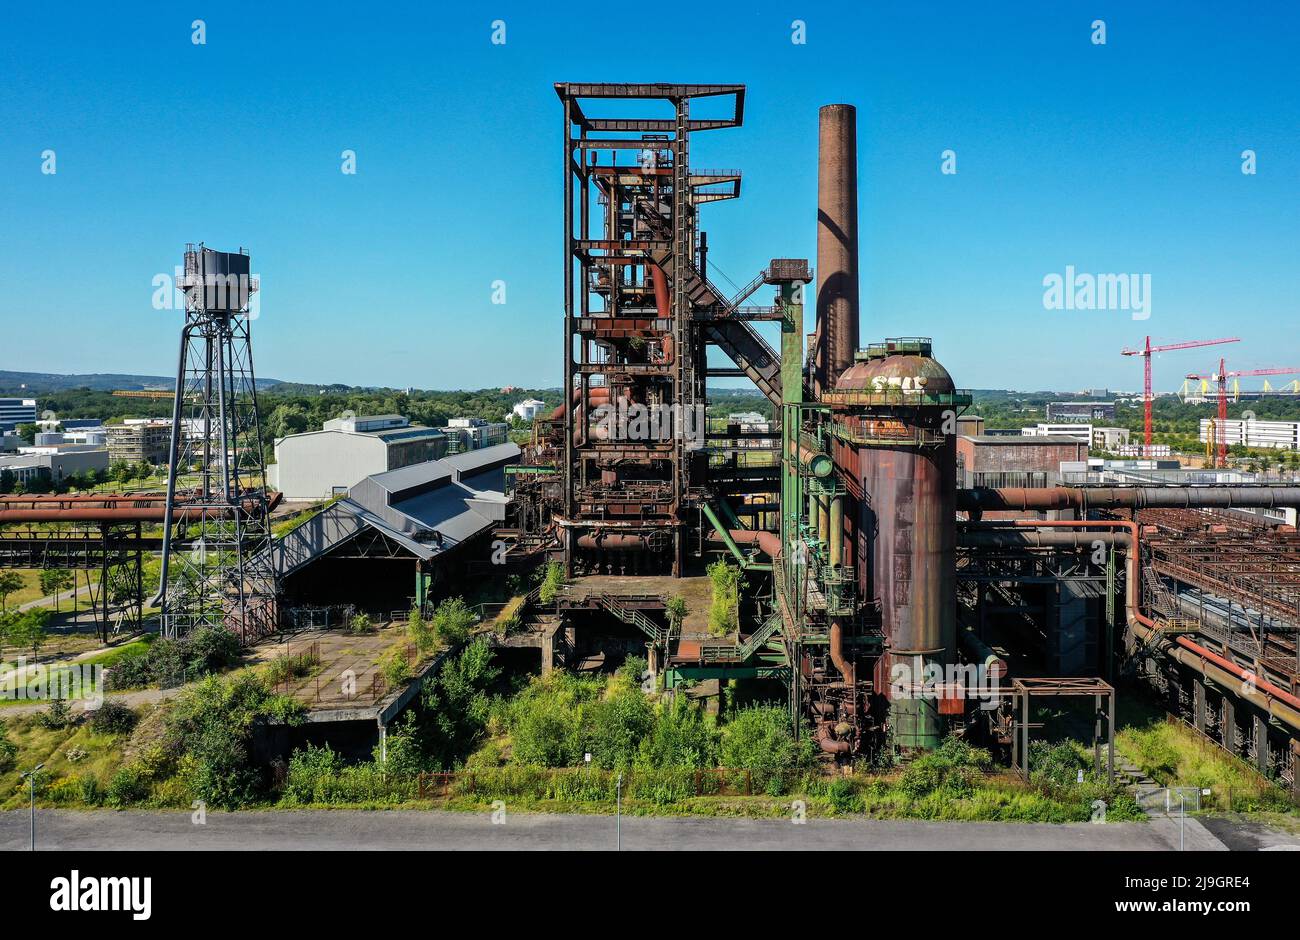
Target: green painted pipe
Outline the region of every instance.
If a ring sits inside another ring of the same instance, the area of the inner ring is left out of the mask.
[[[747,570],[772,571],[773,565],[753,562],[743,554],[739,546],[713,510],[712,506],[706,503],[701,507],[704,514],[743,569]]]

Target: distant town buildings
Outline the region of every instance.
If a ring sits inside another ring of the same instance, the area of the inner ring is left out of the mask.
[[[12,431],[20,424],[36,424],[36,409],[37,403],[34,398],[0,398],[0,432]]]
[[[321,430],[290,435],[276,440],[274,446],[275,462],[267,467],[267,482],[282,493],[286,499],[320,499],[343,493],[366,477],[440,458],[448,451],[448,438],[441,430],[409,424],[409,419],[399,414],[339,418],[324,422]]]
[[[1021,435],[1027,437],[1035,437],[1056,436],[1073,438],[1087,445],[1093,443],[1093,427],[1090,423],[1039,423],[1030,427],[1021,428]]]
[[[1077,421],[1084,422],[1103,420],[1115,420],[1115,401],[1070,401],[1068,402],[1052,402],[1048,404],[1046,414],[1048,423]]]
[[[476,450],[504,443],[508,440],[509,425],[503,422],[490,422],[480,418],[462,418],[450,419],[447,426],[439,429],[448,439],[449,448],[453,452]]]
[[[1300,450],[1300,422],[1284,421],[1227,419],[1220,430],[1210,431],[1212,419],[1201,419],[1199,426],[1199,440],[1205,442],[1222,438],[1228,446]]]
[[[108,459],[109,463],[125,462],[134,464],[142,462],[156,463],[167,463],[170,444],[172,421],[165,419],[126,419],[122,424],[105,426],[105,433]]]
[[[75,475],[83,475],[88,471],[104,471],[109,467],[108,453],[104,448],[94,447],[25,447],[19,454],[0,456],[0,478],[11,473],[13,483],[27,486],[36,478],[41,477],[56,485]]]
[[[1120,448],[1129,444],[1130,430],[1126,428],[1112,427],[1094,427],[1092,431],[1092,442],[1095,447],[1106,452],[1117,453]]]

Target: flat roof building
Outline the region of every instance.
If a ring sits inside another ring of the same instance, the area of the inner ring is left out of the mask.
[[[1300,449],[1300,422],[1284,421],[1227,419],[1223,424],[1222,430],[1216,430],[1211,438],[1217,441],[1221,436],[1228,446],[1238,445],[1252,447],[1296,450]],[[1199,440],[1205,442],[1211,437],[1209,429],[1212,419],[1200,419]]]
[[[366,477],[437,459],[447,452],[447,436],[437,429],[410,425],[408,418],[396,415],[346,417],[325,422],[321,430],[290,435],[276,440],[274,446],[275,462],[267,467],[267,482],[289,499],[309,500],[327,498],[345,492]]]
[[[1061,463],[1088,460],[1088,443],[1074,436],[1037,435],[1031,436],[962,435],[957,438],[957,453],[961,471],[959,485],[966,487],[1040,487],[1059,483]]]
[[[100,471],[108,469],[109,463],[107,449],[92,447],[64,447],[26,448],[26,452],[13,455],[0,456],[0,477],[5,477],[6,471],[11,474],[14,483],[26,486],[35,478],[42,477],[56,485],[71,476],[83,474],[90,470]]]
[[[1048,403],[1046,414],[1047,422],[1113,420],[1115,416],[1115,402],[1087,401],[1070,401]]]
[[[37,403],[35,398],[0,398],[0,432],[13,430],[20,424],[35,424],[37,419],[36,410]]]

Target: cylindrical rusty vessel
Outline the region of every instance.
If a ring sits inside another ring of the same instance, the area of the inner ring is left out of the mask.
[[[814,393],[818,394],[851,366],[858,343],[859,324],[858,233],[856,131],[856,107],[846,104],[832,104],[821,107],[819,114],[818,205],[816,283],[816,326],[814,335],[813,368]]]
[[[944,430],[946,408],[936,401],[955,390],[950,376],[930,354],[928,343],[918,343],[912,351],[862,361],[843,374],[835,387],[886,392],[890,403],[856,409],[850,417],[869,441],[856,445],[858,490],[864,495],[859,504],[858,528],[867,563],[859,562],[859,587],[863,596],[878,602],[889,653],[881,660],[875,683],[890,697],[890,723],[895,744],[906,752],[937,747],[946,731],[940,708],[947,665],[955,661],[956,635],[955,521],[956,515],[956,436]]]

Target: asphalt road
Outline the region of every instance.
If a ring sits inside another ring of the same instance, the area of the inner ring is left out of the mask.
[[[92,850],[222,850],[243,849],[336,850],[613,850],[617,841],[614,816],[507,814],[505,824],[493,824],[487,814],[432,811],[283,811],[207,813],[205,825],[194,825],[188,812],[37,811],[37,849]],[[1157,819],[1147,823],[1071,824],[970,823],[868,820],[811,820],[800,826],[785,820],[623,817],[621,847],[625,850],[1072,850],[1178,850],[1178,819]],[[27,811],[0,812],[0,850],[27,849],[29,824]],[[1184,831],[1187,849],[1221,850],[1227,847],[1195,819],[1187,819]],[[1300,839],[1270,830],[1240,846],[1262,848],[1283,843],[1300,846]]]

